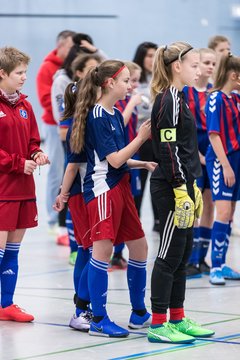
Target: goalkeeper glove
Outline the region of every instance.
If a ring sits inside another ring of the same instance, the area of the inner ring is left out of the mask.
[[[195,214],[198,219],[202,216],[203,208],[203,203],[202,194],[196,183],[196,181],[194,181],[193,187],[194,191],[195,201]]]
[[[173,189],[175,196],[175,206],[174,221],[174,225],[175,225],[180,229],[184,229],[192,227],[194,222],[194,204],[192,200],[189,196],[187,190],[186,184],[184,184],[179,187]]]

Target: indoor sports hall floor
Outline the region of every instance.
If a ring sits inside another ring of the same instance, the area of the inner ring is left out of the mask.
[[[57,246],[53,237],[47,234],[46,215],[44,200],[46,177],[46,168],[41,168],[41,176],[37,173],[35,177],[37,186],[39,213],[39,228],[28,231],[22,246],[20,260],[20,273],[15,296],[15,303],[26,309],[36,317],[34,323],[25,324],[9,322],[0,322],[0,360],[25,360],[29,359],[52,360],[99,360],[148,359],[181,360],[185,359],[198,360],[210,360],[214,359],[223,360],[236,360],[240,358],[240,281],[228,281],[226,286],[213,287],[209,284],[207,275],[200,279],[188,280],[185,308],[187,316],[215,330],[216,334],[212,338],[203,340],[199,339],[192,345],[153,344],[148,342],[146,336],[146,329],[139,331],[131,331],[129,337],[124,339],[111,339],[96,337],[70,329],[68,323],[74,311],[72,299],[73,295],[72,276],[73,267],[68,264],[69,249],[65,247]],[[108,310],[111,318],[122,326],[127,326],[130,309],[125,270],[109,273]],[[150,276],[153,263],[158,246],[158,236],[151,231],[152,225],[152,218],[148,195],[144,201],[144,209],[142,219],[149,246],[148,277],[146,301],[149,308],[150,302]],[[228,259],[229,263],[236,268],[240,269],[240,239],[232,236]]]

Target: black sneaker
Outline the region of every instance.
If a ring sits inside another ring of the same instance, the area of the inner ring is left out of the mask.
[[[200,272],[203,274],[209,275],[210,273],[210,266],[204,261],[206,260],[204,260],[200,262],[199,267]]]
[[[187,264],[186,267],[186,278],[188,279],[197,278],[201,278],[202,276],[201,272],[200,271],[196,265],[192,264]]]
[[[115,256],[113,256],[109,263],[108,270],[108,271],[121,270],[126,270],[128,265],[127,261],[122,256],[113,257]]]

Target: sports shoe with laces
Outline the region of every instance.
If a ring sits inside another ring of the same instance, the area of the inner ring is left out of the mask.
[[[205,262],[207,261],[203,260],[201,261],[200,261],[199,265],[199,269],[202,274],[204,274],[209,275],[210,273],[210,266]]]
[[[146,314],[142,316],[137,315],[135,312],[132,312],[131,317],[130,315],[129,323],[128,327],[131,329],[139,329],[149,327],[151,324],[152,319],[152,315],[150,313],[146,312]]]
[[[222,274],[222,272],[221,268],[215,268],[211,269],[210,273],[209,282],[213,285],[225,285],[225,280]]]
[[[78,254],[77,251],[74,251],[70,253],[69,260],[69,264],[73,266],[74,266],[76,261],[77,255]]]
[[[191,343],[195,341],[195,338],[191,336],[185,334],[177,330],[175,326],[169,322],[165,322],[160,326],[154,327],[150,326],[148,330],[147,337],[149,342],[164,343]]]
[[[64,234],[66,235],[58,235],[56,239],[56,241],[57,245],[64,246],[69,246],[69,238],[68,234]]]
[[[215,332],[209,329],[202,327],[201,325],[194,321],[188,318],[183,318],[182,321],[178,322],[179,323],[174,323],[175,328],[179,331],[187,335],[189,335],[195,337],[207,337],[211,336],[215,334]]]
[[[0,307],[0,320],[7,321],[26,322],[30,322],[34,320],[34,316],[30,314],[26,313],[26,311],[15,304],[13,304],[9,306],[4,308]]]
[[[76,314],[73,315],[70,321],[69,326],[70,327],[80,331],[87,332],[89,331],[90,325],[92,319],[92,315],[90,312],[86,311],[79,314],[81,315],[77,316],[76,315]]]
[[[126,260],[122,256],[115,257],[117,256],[113,256],[109,263],[108,271],[121,270],[126,270],[128,265]]]
[[[100,322],[96,323],[92,321],[90,325],[89,334],[94,336],[111,337],[127,337],[129,334],[128,330],[125,329],[117,325],[109,319],[110,318],[106,315]]]
[[[240,273],[225,265],[222,268],[222,276],[225,278],[223,279],[232,280],[240,280]]]
[[[192,264],[187,264],[186,267],[186,278],[188,279],[201,278],[202,276],[201,272],[200,271],[196,265]]]

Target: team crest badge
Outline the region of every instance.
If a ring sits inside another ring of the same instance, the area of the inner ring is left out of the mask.
[[[20,109],[19,112],[20,112],[20,116],[25,119],[29,118],[28,117],[27,111],[23,109]]]

